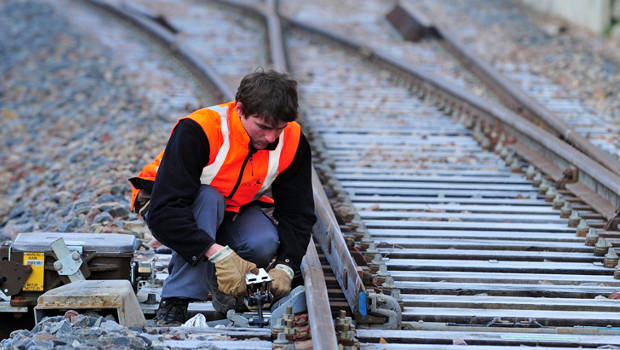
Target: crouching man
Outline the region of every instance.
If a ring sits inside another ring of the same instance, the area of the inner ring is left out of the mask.
[[[214,308],[223,314],[229,309],[243,310],[243,296],[246,292],[245,275],[255,267],[267,268],[272,279],[271,290],[275,301],[290,292],[292,279],[297,274],[310,237],[311,228],[315,221],[311,176],[311,153],[309,145],[296,120],[298,113],[297,83],[286,75],[273,71],[250,73],[242,79],[234,101],[198,110],[179,120],[173,128],[165,150],[136,177],[132,178],[132,210],[143,215],[154,236],[173,250],[169,268],[169,276],[164,282],[161,302],[155,319],[157,326],[174,326],[182,324],[187,318],[187,306],[190,301],[205,300],[211,291]],[[274,205],[273,220],[266,216],[261,208]],[[270,189],[272,197],[266,195]]]

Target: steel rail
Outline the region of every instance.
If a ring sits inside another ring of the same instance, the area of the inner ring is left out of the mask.
[[[538,167],[558,183],[567,180],[564,175],[568,171],[578,172],[565,186],[604,216],[607,220],[611,220],[617,216],[616,210],[620,205],[620,177],[554,135],[540,128],[530,121],[504,107],[486,101],[468,92],[457,89],[442,79],[403,62],[375,48],[324,28],[319,28],[307,22],[290,17],[282,16],[284,22],[302,30],[325,38],[351,49],[394,72],[419,95],[423,95],[442,108],[460,114],[464,120],[472,118],[477,122],[492,126],[498,132],[510,135],[507,139],[512,141],[510,147],[522,157]]]
[[[487,62],[480,58],[459,41],[453,33],[439,23],[429,21],[427,17],[412,8],[408,2],[399,1],[387,17],[392,24],[407,40],[415,40],[417,36],[413,35],[412,31],[416,33],[425,33],[438,37],[440,44],[450,52],[469,70],[489,87],[503,101],[506,106],[532,121],[540,120],[552,132],[617,175],[620,175],[620,164],[606,153],[594,145],[587,139],[578,133],[565,122],[544,106],[507,79]]]
[[[308,308],[308,314],[313,347],[316,349],[338,349],[338,345],[333,322],[330,309],[329,298],[321,264],[313,241],[310,240],[306,254],[302,260],[302,272],[304,276],[304,282],[307,304],[313,306]]]
[[[234,93],[212,68],[199,60],[192,50],[176,42],[174,36],[149,20],[143,18],[137,10],[123,3],[122,7],[115,6],[100,0],[83,0],[128,21],[155,38],[176,56],[196,75],[196,79],[209,91],[215,90],[221,99],[234,100]],[[310,241],[306,254],[302,261],[302,272],[307,287],[305,291],[311,330],[313,347],[319,349],[338,349],[338,345],[331,313],[325,280],[314,243]],[[278,70],[286,72],[286,61],[283,53],[279,20],[273,11],[265,7],[256,12],[257,7],[249,6],[237,6],[266,19],[268,28],[270,44],[270,57],[274,66]],[[322,189],[322,185],[313,181],[313,186]],[[329,209],[329,202],[319,203],[319,205],[326,205]],[[240,3],[228,5],[242,5]],[[317,192],[315,187],[313,192]]]

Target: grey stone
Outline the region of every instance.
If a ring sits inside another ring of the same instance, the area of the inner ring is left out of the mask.
[[[144,342],[146,347],[151,347],[152,343],[152,342],[148,337],[143,334],[138,334],[138,338],[139,336]]]
[[[24,216],[32,216],[32,210],[29,209],[23,206],[18,204],[10,211],[9,215],[9,219],[15,219]]]
[[[98,337],[106,333],[103,329],[99,328],[90,328],[86,330],[83,335],[87,337]]]
[[[127,186],[116,185],[111,187],[110,192],[113,195],[122,195],[128,192],[129,191],[129,187]]]
[[[39,347],[43,349],[47,349],[55,347],[54,346],[54,342],[52,341],[41,341],[33,340],[33,346]],[[29,350],[31,349],[30,347]]]
[[[7,240],[11,240],[11,236],[8,235],[1,231],[0,232],[0,243]]]
[[[63,346],[68,344],[67,340],[63,339],[54,339],[54,348],[58,348],[59,346]]]
[[[73,205],[73,209],[76,214],[84,214],[88,213],[92,205],[92,202],[88,200],[82,200],[75,202]]]
[[[104,320],[104,318],[105,317],[101,316],[91,325],[94,327],[100,327],[100,326]]]
[[[73,218],[69,220],[58,224],[58,230],[61,232],[71,232],[78,228],[78,227],[82,226],[84,221],[77,218]]]
[[[33,341],[30,339],[26,337],[21,337],[19,338],[14,340],[12,344],[14,347],[26,349],[27,348],[33,344]]]
[[[89,155],[81,149],[79,149],[74,152],[70,154],[68,158],[71,163],[78,163],[83,161],[87,159]]]
[[[58,328],[61,326],[57,323],[64,319],[64,317],[62,316],[53,316],[51,317],[45,317],[32,329],[32,333],[38,333],[44,331],[51,333],[50,329],[58,324]]]
[[[98,203],[115,202],[117,198],[116,196],[109,194],[104,194],[98,197],[97,202]]]
[[[31,336],[31,332],[27,330],[23,330],[16,330],[11,332],[10,334],[10,338],[18,339],[21,338],[28,338]]]
[[[14,225],[13,226],[13,230],[20,233],[23,232],[32,232],[34,228],[34,223],[30,222],[22,224]]]
[[[72,334],[72,329],[71,324],[68,320],[64,319],[60,324],[60,325],[56,331],[51,333],[57,335],[57,337],[62,337],[67,336]]]
[[[90,326],[90,321],[89,317],[82,315],[80,315],[78,320],[72,324],[72,327],[77,328],[87,327]]]
[[[128,208],[119,206],[112,209],[108,212],[115,218],[127,218],[129,217],[130,211]]]
[[[101,324],[101,328],[108,331],[117,331],[123,329],[124,327],[114,321],[107,320]]]
[[[107,212],[102,212],[95,217],[93,221],[95,223],[100,223],[113,221],[114,218]]]

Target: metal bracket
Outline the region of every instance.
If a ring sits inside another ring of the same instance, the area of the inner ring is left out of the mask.
[[[243,299],[249,310],[257,309],[257,317],[249,320],[249,325],[256,325],[262,327],[269,323],[263,318],[263,308],[271,304],[273,297],[269,290],[268,285],[272,280],[271,276],[262,267],[255,273],[249,272],[245,277],[248,295]]]
[[[371,328],[394,329],[400,329],[402,318],[402,311],[398,302],[394,297],[376,293],[372,291],[368,291],[367,298],[368,310],[368,314],[366,317],[357,319],[358,323],[367,325]],[[378,322],[378,320],[383,320],[383,323]]]
[[[287,307],[291,307],[292,314],[296,314],[308,311],[307,310],[306,297],[304,286],[300,285],[293,289],[290,294],[275,303],[272,308],[270,322],[270,326],[273,330],[273,328],[279,326],[279,321],[286,312]]]
[[[7,300],[2,297],[2,295],[11,296],[19,293],[28,278],[32,272],[32,267],[28,265],[25,265],[9,261],[0,261],[0,294],[1,292],[0,299]]]
[[[229,327],[239,327],[246,328],[250,327],[249,322],[249,320],[239,314],[237,314],[234,309],[233,311],[232,309],[227,311],[227,318],[230,322]]]
[[[556,187],[559,189],[565,189],[566,184],[572,183],[576,183],[578,181],[579,175],[579,171],[576,167],[572,166],[570,166],[563,170],[562,175],[563,175],[561,179],[556,182]]]
[[[618,207],[614,213],[612,218],[608,220],[604,227],[605,232],[606,231],[614,231],[618,229],[618,225],[620,224],[620,207]]]
[[[59,238],[51,244],[52,249],[57,257],[57,261],[54,263],[54,267],[59,275],[67,275],[71,282],[86,280],[80,269],[82,262],[80,254],[76,251],[70,251],[63,238]]]

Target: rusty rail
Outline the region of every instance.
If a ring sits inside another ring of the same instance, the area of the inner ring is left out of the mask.
[[[411,7],[407,2],[399,1],[387,17],[394,27],[402,34],[405,39],[414,41],[424,35],[431,35],[438,38],[440,44],[450,52],[467,68],[490,88],[503,102],[506,106],[532,121],[541,121],[547,129],[617,175],[620,175],[620,163],[579,134],[565,122],[540,103],[527,95],[519,88],[507,79],[487,62],[480,58],[459,41],[454,34],[440,24],[428,20],[428,18]]]

